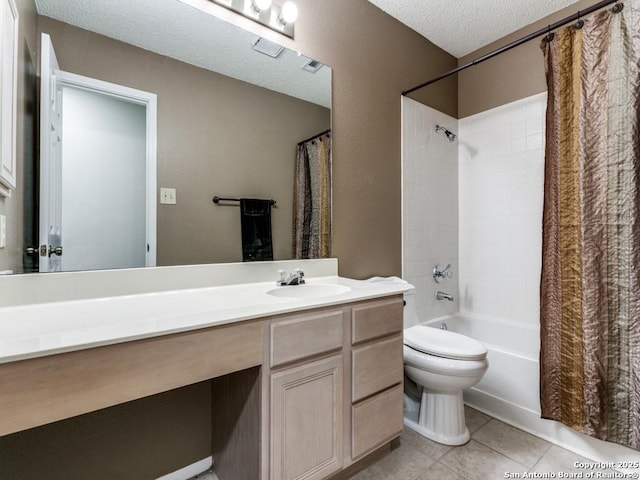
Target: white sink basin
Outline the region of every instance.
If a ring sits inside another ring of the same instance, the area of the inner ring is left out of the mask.
[[[293,298],[309,298],[322,297],[342,294],[351,291],[351,288],[347,286],[335,284],[302,284],[304,285],[285,286],[279,287],[268,291],[267,294],[278,297]]]

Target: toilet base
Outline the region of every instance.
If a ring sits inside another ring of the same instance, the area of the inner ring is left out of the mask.
[[[457,393],[440,393],[428,391],[425,387],[423,390],[419,408],[416,408],[418,402],[405,395],[404,425],[421,435],[436,442],[448,445],[461,445],[469,441],[470,435],[465,422],[463,399],[461,391]],[[407,403],[416,405],[407,405]]]

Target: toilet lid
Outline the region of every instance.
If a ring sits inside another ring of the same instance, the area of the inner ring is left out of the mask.
[[[424,353],[452,359],[471,360],[481,360],[485,358],[487,353],[486,347],[476,340],[454,332],[426,326],[422,325],[417,325],[404,330],[404,344],[414,349]]]

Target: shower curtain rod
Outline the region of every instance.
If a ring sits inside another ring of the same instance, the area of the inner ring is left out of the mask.
[[[466,64],[444,73],[428,81],[401,93],[405,96],[419,89],[423,88],[464,70],[472,66],[476,65],[543,35],[547,34],[556,29],[568,24],[605,7],[613,3],[620,3],[620,8],[616,13],[622,9],[622,5],[619,0],[603,0],[584,10],[579,11],[576,13],[548,26],[523,37],[478,58]]]
[[[313,136],[298,143],[299,146],[309,141],[313,140],[331,132],[331,128]]]

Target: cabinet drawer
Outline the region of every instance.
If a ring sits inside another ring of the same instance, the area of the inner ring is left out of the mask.
[[[403,388],[400,384],[352,407],[352,456],[354,460],[391,440],[402,433],[403,425]]]
[[[402,331],[403,323],[403,302],[401,297],[395,297],[395,298],[382,301],[377,301],[352,308],[352,343],[357,343],[371,339],[388,335]]]
[[[270,338],[271,346],[270,363],[272,367],[289,362],[336,349],[341,348],[343,343],[343,310],[332,310],[321,313],[308,315],[299,315],[283,320],[272,321],[270,328]]]
[[[398,335],[391,338],[352,349],[352,401],[355,402],[403,381],[403,357],[402,336]]]

